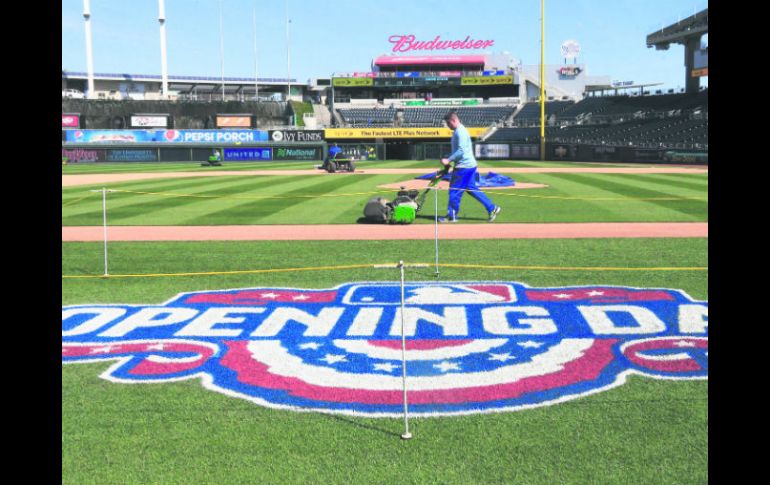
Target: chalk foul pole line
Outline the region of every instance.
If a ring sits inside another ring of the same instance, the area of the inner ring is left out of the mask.
[[[373,265],[378,269],[399,268],[400,272],[400,288],[401,300],[400,304],[401,310],[401,326],[402,348],[402,377],[403,397],[404,423],[405,429],[401,436],[403,440],[411,439],[412,435],[409,430],[408,413],[408,402],[407,377],[406,359],[405,316],[405,267],[426,268],[428,264],[405,264],[402,259],[398,264],[387,264]]]

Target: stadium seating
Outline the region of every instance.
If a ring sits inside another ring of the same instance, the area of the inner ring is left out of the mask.
[[[527,102],[521,109],[514,118],[514,123],[521,122],[525,122],[527,123],[540,120],[540,102]],[[545,104],[545,115],[547,118],[553,115],[557,115],[557,116],[569,107],[575,104],[574,101],[547,101]]]
[[[373,126],[378,127],[393,126],[395,118],[396,112],[395,108],[352,108],[348,109],[338,109],[339,113],[346,124],[353,127],[362,127]]]
[[[554,127],[546,127],[546,139],[554,142],[584,144],[599,144],[621,146],[630,146],[654,148],[661,147],[702,148],[708,148],[708,118],[692,118],[688,116],[677,116],[666,118],[634,120],[607,125],[577,125]]]
[[[515,107],[505,106],[498,106],[496,107],[464,107],[450,108],[452,107],[438,108],[431,107],[423,108],[405,108],[403,114],[403,122],[402,126],[409,127],[440,127],[444,126],[443,118],[451,110],[456,111],[462,122],[465,126],[474,127],[484,127],[492,124],[499,123],[510,117],[515,110]]]
[[[615,96],[587,97],[579,102],[556,114],[556,120],[572,122],[589,116],[595,120],[602,119],[610,120],[623,118],[627,119],[636,115],[641,117],[653,114],[662,114],[672,112],[680,112],[670,114],[680,114],[698,109],[708,109],[708,89],[695,93],[681,93],[649,96]],[[521,113],[515,117],[519,119]],[[547,108],[549,103],[545,103]]]
[[[528,128],[498,128],[490,137],[485,140],[486,143],[534,143],[539,141],[540,128],[532,127]]]

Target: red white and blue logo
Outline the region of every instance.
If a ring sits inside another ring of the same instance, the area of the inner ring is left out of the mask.
[[[708,379],[708,302],[694,300],[680,290],[600,286],[533,288],[516,282],[411,283],[405,285],[403,313],[400,283],[347,283],[331,289],[259,288],[183,293],[161,305],[75,305],[62,307],[62,363],[114,361],[101,377],[113,382],[144,383],[199,379],[205,388],[274,408],[377,417],[399,416],[403,411],[402,329],[406,340],[406,375],[410,415],[430,416],[512,411],[567,401],[622,385],[631,373],[662,379]]]

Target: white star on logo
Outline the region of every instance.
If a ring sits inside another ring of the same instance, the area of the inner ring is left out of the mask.
[[[695,343],[681,340],[676,342],[675,341],[674,345],[681,348],[682,347],[695,347]]]
[[[91,354],[102,353],[108,353],[112,351],[113,347],[108,345],[108,346],[92,348],[90,352]]]
[[[158,344],[148,345],[146,349],[147,350],[164,350],[165,346],[164,344],[160,343]]]
[[[604,292],[595,290],[593,290],[589,292],[586,294],[589,296],[597,296],[604,295]]]
[[[298,295],[293,297],[293,300],[305,300],[309,299],[309,297],[305,295]]]
[[[524,341],[526,342],[521,342],[517,345],[527,348],[538,348],[544,344],[532,341]]]
[[[572,296],[571,294],[561,293],[559,294],[554,294],[553,296],[560,299],[571,298]]]
[[[321,360],[326,362],[329,364],[333,364],[339,362],[347,362],[346,357],[345,355],[340,355],[326,354],[325,357],[320,359]]]
[[[278,295],[274,293],[263,293],[262,292],[261,297],[266,298],[271,298],[269,299],[276,298]]]
[[[516,357],[512,357],[510,353],[500,354],[490,353],[491,358],[490,356],[489,360],[492,361],[498,361],[505,362],[508,360],[512,360]]]
[[[458,363],[453,363],[445,361],[443,361],[439,364],[434,364],[433,367],[438,369],[445,373],[449,370],[460,370],[459,365]]]
[[[374,369],[377,370],[383,370],[390,373],[391,372],[396,368],[400,367],[400,366],[389,363],[381,363],[379,364],[374,364]]]
[[[321,344],[314,342],[309,342],[311,343],[306,343],[299,345],[300,350],[301,349],[310,349],[317,350],[321,345]]]

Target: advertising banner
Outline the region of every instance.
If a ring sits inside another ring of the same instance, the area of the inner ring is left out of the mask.
[[[381,56],[376,58],[374,64],[379,66],[388,65],[435,65],[460,64],[467,65],[471,64],[476,65],[483,65],[486,59],[484,55],[446,55],[442,56]]]
[[[563,144],[556,144],[551,146],[550,155],[555,159],[572,159],[576,158],[577,154],[577,150],[575,146]]]
[[[62,128],[80,128],[80,114],[62,114]]]
[[[128,143],[151,142],[156,141],[156,131],[152,130],[68,130],[66,134],[67,142],[90,143]]]
[[[268,141],[268,132],[261,130],[162,130],[156,132],[156,141],[162,142],[183,143],[235,143],[239,142],[243,143]]]
[[[560,76],[569,77],[574,77],[578,75],[582,72],[581,68],[576,66],[564,66],[557,70],[557,71]]]
[[[66,142],[89,143],[97,143],[101,142],[114,143],[140,143],[151,142],[174,143],[248,143],[268,141],[268,132],[261,130],[66,130]]]
[[[224,161],[261,161],[272,160],[272,149],[265,147],[258,147],[254,148],[224,148]]]
[[[149,127],[160,128],[164,128],[168,127],[168,121],[169,117],[166,115],[132,115],[130,118],[130,126],[136,128]]]
[[[492,85],[509,84],[513,84],[513,76],[477,76],[473,77],[461,77],[461,85]]]
[[[324,139],[324,130],[274,130],[269,132],[269,139],[275,142],[322,142]]]
[[[511,144],[510,147],[510,159],[535,159],[539,158],[539,145],[535,144]]]
[[[326,139],[374,138],[450,138],[453,132],[448,128],[333,128],[324,130]],[[477,137],[484,133],[487,128],[474,128],[472,127],[467,129],[471,137]]]
[[[475,99],[442,99],[427,101],[422,100],[410,101],[405,101],[403,104],[406,106],[463,106],[476,105],[480,104],[480,100],[473,98]]]
[[[326,139],[357,138],[450,138],[453,132],[448,128],[329,128],[323,131]],[[479,137],[487,128],[468,128],[468,133],[473,137]]]
[[[251,115],[237,115],[229,116],[216,115],[216,126],[219,128],[236,127],[247,128],[251,127]]]
[[[708,67],[704,68],[691,70],[691,76],[694,77],[708,76]]]
[[[420,77],[420,72],[396,72],[396,77]]]
[[[321,149],[316,147],[298,148],[279,147],[274,149],[274,160],[322,160]]]
[[[477,144],[474,148],[476,157],[490,159],[506,159],[510,157],[510,148],[508,144]]]
[[[373,86],[374,82],[373,78],[366,77],[364,78],[332,78],[332,85],[336,87],[358,87]]]
[[[111,162],[134,162],[157,161],[157,149],[107,149],[106,152],[106,161]]]
[[[105,150],[101,149],[68,149],[62,148],[62,157],[67,157],[67,163],[87,163],[102,162],[106,160]]]

